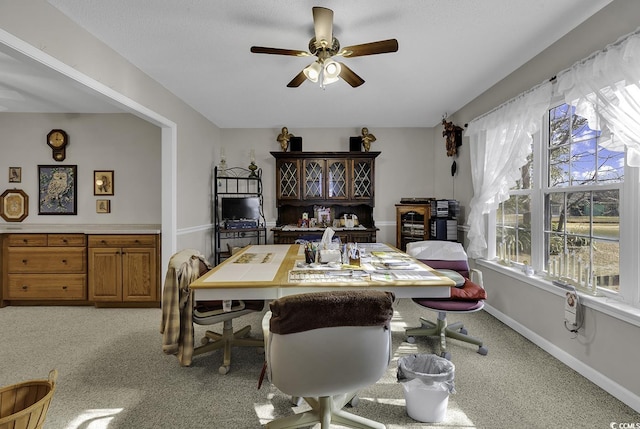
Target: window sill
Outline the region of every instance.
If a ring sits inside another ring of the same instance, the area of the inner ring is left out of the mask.
[[[578,291],[581,301],[585,306],[613,317],[633,325],[640,327],[640,309],[629,304],[607,296],[594,296]],[[566,291],[560,287],[554,285],[548,280],[540,276],[527,276],[518,269],[501,265],[496,262],[480,259],[478,259],[474,262],[481,267],[485,267],[518,280],[559,296],[564,296]]]

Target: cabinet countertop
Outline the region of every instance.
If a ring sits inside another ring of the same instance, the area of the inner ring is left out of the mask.
[[[0,224],[0,234],[40,233],[59,233],[98,234],[161,234],[161,225],[131,224],[19,224]]]

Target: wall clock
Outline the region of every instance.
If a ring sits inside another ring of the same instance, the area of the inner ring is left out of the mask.
[[[68,144],[68,136],[66,132],[60,129],[52,129],[47,135],[47,143],[52,149],[52,155],[54,160],[60,162],[65,160],[66,156],[66,147]]]

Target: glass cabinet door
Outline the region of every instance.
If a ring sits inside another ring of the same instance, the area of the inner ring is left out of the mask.
[[[324,172],[325,160],[310,159],[308,160],[304,160],[304,181],[303,188],[304,190],[303,199],[324,199]]]
[[[299,162],[296,160],[279,160],[277,164],[277,177],[278,181],[277,186],[277,198],[282,199],[288,199],[295,200],[300,198],[299,192]]]
[[[328,160],[327,185],[328,199],[348,199],[348,189],[347,185],[348,181],[347,176],[347,164],[346,160]]]
[[[352,162],[352,178],[351,199],[369,199],[373,198],[374,189],[373,184],[374,173],[372,160],[368,159],[354,159]]]

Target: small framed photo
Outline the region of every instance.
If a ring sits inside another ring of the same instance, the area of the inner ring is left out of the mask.
[[[21,173],[21,167],[9,167],[9,182],[12,183],[21,183],[21,178],[22,174]]]
[[[77,215],[77,166],[39,165],[38,170],[39,196],[39,215]]]
[[[103,199],[100,199],[96,200],[96,213],[110,213],[111,211],[110,204],[110,200]]]
[[[114,196],[114,170],[94,170],[94,195],[105,195]]]
[[[7,222],[22,222],[28,215],[29,202],[28,195],[22,190],[14,189],[12,190],[6,190],[0,197],[0,216]]]

